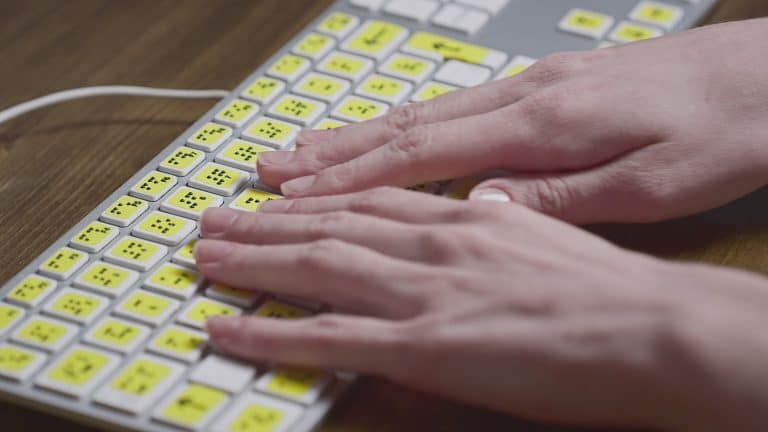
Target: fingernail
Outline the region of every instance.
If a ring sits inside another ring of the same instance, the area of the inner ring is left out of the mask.
[[[231,243],[222,241],[208,240],[202,239],[195,244],[195,260],[198,265],[214,263],[220,260],[231,253],[234,247]]]
[[[219,235],[227,231],[228,228],[232,225],[239,215],[239,212],[233,210],[220,208],[214,208],[210,209],[207,209],[203,214],[201,222],[201,228],[204,237]]]
[[[226,317],[217,316],[209,318],[206,322],[206,328],[210,336],[210,342],[215,346],[225,348],[236,343],[241,326],[241,321],[240,317]]]
[[[302,177],[283,183],[281,186],[281,192],[285,195],[289,196],[299,194],[309,189],[315,182],[318,176],[314,175]]]
[[[492,188],[488,188],[486,189],[479,189],[471,192],[469,198],[470,200],[477,201],[486,201],[505,202],[507,203],[512,201],[508,194],[501,190]]]
[[[307,129],[300,132],[298,139],[302,140],[305,144],[321,144],[330,141],[336,132],[334,129],[323,129],[311,130]]]
[[[263,165],[283,165],[289,163],[293,159],[294,155],[294,151],[267,151],[262,153],[258,157],[258,162]]]
[[[288,209],[290,205],[290,201],[283,199],[279,199],[275,200],[269,200],[259,205],[258,211],[265,212],[270,212],[277,213],[282,212]]]

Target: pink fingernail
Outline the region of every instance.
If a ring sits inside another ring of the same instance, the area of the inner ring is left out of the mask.
[[[286,210],[290,207],[290,200],[278,199],[280,200],[270,200],[263,203],[257,209],[262,212],[267,212],[278,213],[282,212]]]
[[[261,165],[283,165],[291,162],[294,156],[294,151],[269,151],[259,154],[258,161]]]
[[[233,251],[234,247],[231,243],[223,241],[209,240],[204,240],[204,239],[197,242],[195,246],[195,260],[198,265],[215,263],[228,255]]]
[[[233,224],[239,215],[237,211],[221,208],[212,208],[205,211],[202,217],[201,224],[201,228],[204,237],[209,237],[218,235],[226,232],[229,227]]]
[[[281,185],[281,190],[284,195],[290,196],[299,194],[311,188],[317,179],[317,175],[311,175],[309,176],[302,177],[286,182]]]
[[[213,345],[225,348],[233,345],[237,343],[238,336],[241,326],[241,319],[238,317],[224,317],[219,316],[210,318],[206,322],[206,328],[210,336],[210,340]]]
[[[511,202],[510,196],[502,190],[498,189],[490,188],[485,189],[479,189],[474,191],[470,193],[469,199],[473,201],[487,201],[504,202],[506,203]]]
[[[321,144],[329,141],[332,139],[336,132],[334,129],[325,129],[311,130],[303,130],[299,135],[299,139],[303,141],[306,144]]]

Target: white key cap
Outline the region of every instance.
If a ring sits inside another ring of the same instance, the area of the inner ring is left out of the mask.
[[[115,409],[133,414],[140,414],[154,405],[161,396],[165,393],[178,381],[185,369],[183,365],[151,355],[142,354],[132,360],[108,382],[103,385],[94,395],[95,402]]]
[[[496,14],[500,12],[509,2],[509,0],[456,0],[457,2],[462,4],[472,6],[481,9],[485,10],[492,14]]]
[[[87,325],[93,322],[108,306],[110,302],[108,298],[72,288],[66,288],[57,292],[43,307],[44,312],[48,314],[62,319],[81,324]]]
[[[42,349],[49,352],[55,352],[60,350],[70,342],[76,335],[79,330],[77,326],[57,320],[38,315],[30,318],[18,328],[11,337],[13,341],[18,342],[31,347]]]
[[[19,382],[24,382],[40,369],[47,359],[47,355],[39,352],[6,343],[0,344],[0,376]]]
[[[450,4],[445,6],[432,18],[432,22],[437,25],[453,30],[457,30],[470,35],[478,32],[488,21],[490,17],[487,13],[462,7],[454,4]]]
[[[256,371],[254,367],[238,361],[214,354],[212,354],[199,363],[189,377],[190,380],[196,382],[231,393],[238,393],[248,385],[255,375]]]
[[[220,417],[212,427],[212,432],[227,432],[243,430],[267,430],[271,432],[288,432],[296,422],[302,414],[302,410],[298,405],[277,399],[253,393],[247,393],[235,403],[231,405],[228,411]]]
[[[90,328],[83,337],[83,342],[91,345],[125,354],[130,354],[149,337],[151,330],[149,327],[125,320],[107,316]]]
[[[256,383],[255,388],[259,391],[285,398],[303,404],[310,405],[316,401],[333,378],[329,373],[304,369],[285,367],[281,367],[262,376]]]
[[[440,5],[439,2],[431,0],[392,0],[384,6],[384,12],[399,17],[415,20],[421,22],[425,22],[436,12]]]
[[[357,7],[363,8],[369,11],[376,11],[380,9],[387,0],[350,0],[350,4]]]
[[[117,355],[93,348],[77,345],[68,350],[57,359],[40,374],[35,381],[36,385],[51,390],[78,398],[84,397],[99,384],[108,375],[117,367],[120,362],[121,358]]]
[[[472,87],[483,83],[489,80],[491,76],[491,72],[488,68],[454,60],[450,60],[444,64],[441,68],[435,75],[434,79],[440,81],[457,86],[466,87]]]

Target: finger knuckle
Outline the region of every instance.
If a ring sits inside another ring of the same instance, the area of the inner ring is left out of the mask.
[[[484,221],[499,215],[499,208],[493,203],[474,201],[463,203],[462,205],[446,210],[445,218],[449,222],[455,223]]]
[[[549,84],[560,81],[572,75],[583,62],[587,56],[583,53],[575,52],[559,52],[547,56],[537,62],[529,68],[529,75],[533,76],[536,81],[542,84]]]
[[[303,267],[311,271],[325,272],[333,269],[337,267],[340,261],[339,256],[344,252],[346,244],[340,240],[327,238],[312,242],[306,246],[297,258],[297,265]]]
[[[455,256],[457,246],[455,237],[445,229],[431,228],[421,228],[415,235],[419,248],[427,255],[438,261],[444,261],[449,260]]]
[[[420,124],[421,120],[424,116],[425,104],[421,103],[399,106],[392,108],[385,118],[385,122],[388,129],[395,133],[402,133]]]
[[[529,201],[535,209],[549,215],[556,216],[563,213],[571,199],[573,193],[568,182],[559,177],[548,177],[533,181],[531,184],[531,193],[529,197]]]
[[[390,148],[392,152],[403,157],[409,158],[413,158],[421,147],[429,144],[432,137],[431,129],[425,126],[419,126],[408,130],[399,136],[395,140],[391,142]]]
[[[320,239],[334,236],[347,224],[348,224],[351,218],[349,213],[342,211],[338,211],[336,212],[324,213],[313,218],[311,222],[309,222],[306,228],[308,235],[313,238]]]
[[[382,208],[383,205],[396,193],[397,189],[390,187],[379,187],[360,193],[350,202],[350,208],[353,212],[366,214],[375,213]]]

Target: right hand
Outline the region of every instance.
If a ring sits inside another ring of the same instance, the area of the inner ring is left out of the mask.
[[[299,138],[297,152],[269,152],[259,156],[259,173],[267,185],[280,186],[288,197],[318,196],[364,190],[379,185],[407,186],[429,181],[457,178],[499,169],[514,173],[511,177],[490,180],[476,187],[471,198],[508,198],[543,213],[575,223],[610,222],[646,222],[686,215],[716,207],[765,185],[768,172],[768,61],[768,19],[713,26],[655,40],[587,52],[557,54],[544,59],[516,77],[449,94],[429,102],[395,108],[383,118],[330,131],[307,131]]]

